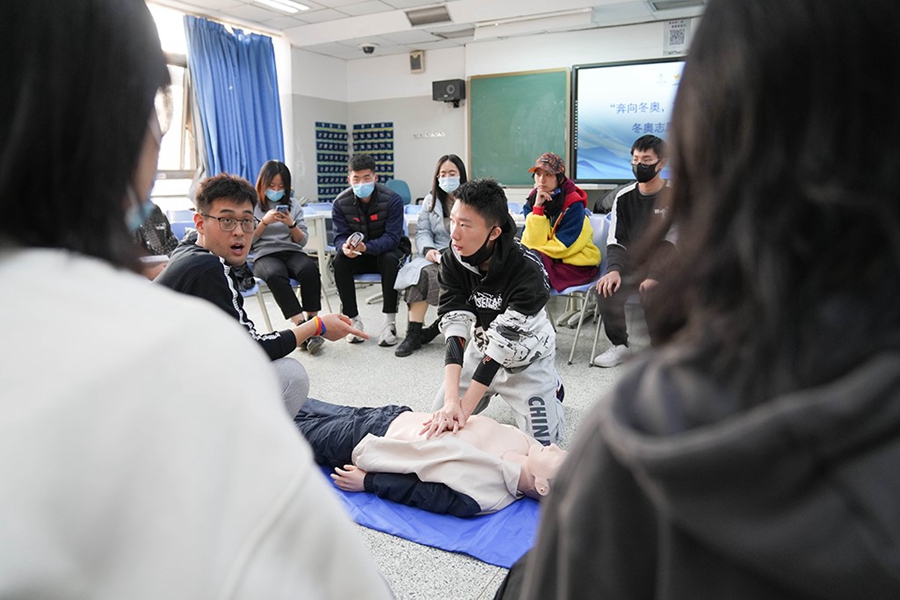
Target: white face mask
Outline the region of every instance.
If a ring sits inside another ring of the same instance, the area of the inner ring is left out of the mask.
[[[460,179],[459,175],[454,177],[438,177],[438,184],[440,188],[447,193],[451,193],[455,191],[459,187],[460,183]]]

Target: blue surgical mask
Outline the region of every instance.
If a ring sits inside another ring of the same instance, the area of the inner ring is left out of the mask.
[[[451,193],[455,191],[459,187],[460,183],[460,176],[454,177],[438,177],[438,184],[440,188],[447,193]]]
[[[270,189],[265,190],[265,195],[267,199],[273,202],[277,202],[283,198],[285,193],[283,189],[278,191]]]
[[[375,188],[375,182],[368,182],[370,183],[352,184],[352,188],[356,197],[361,198],[365,198],[371,196]]]
[[[156,206],[152,201],[149,196],[142,201],[138,199],[136,193],[129,185],[128,194],[131,204],[126,208],[125,217],[125,222],[129,232],[133,234],[137,232],[141,226],[150,216],[153,212]]]

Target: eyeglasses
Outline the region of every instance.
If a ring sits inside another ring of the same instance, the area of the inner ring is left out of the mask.
[[[244,232],[254,232],[259,222],[259,220],[255,217],[239,220],[232,218],[223,218],[201,213],[201,216],[211,218],[217,220],[221,229],[226,232],[234,231],[239,222]]]

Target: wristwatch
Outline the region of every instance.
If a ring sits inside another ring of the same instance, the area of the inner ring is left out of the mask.
[[[297,225],[296,220],[294,223],[288,226],[289,229],[293,229],[293,228],[297,227]]]

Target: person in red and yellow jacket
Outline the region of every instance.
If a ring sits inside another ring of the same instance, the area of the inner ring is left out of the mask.
[[[600,250],[592,242],[593,233],[588,216],[587,194],[565,176],[565,167],[562,158],[553,153],[546,153],[537,159],[534,166],[529,171],[534,174],[535,188],[529,196],[523,210],[526,217],[522,243],[539,254],[549,278],[551,286],[559,292],[571,286],[587,283],[595,277],[601,260]]]

